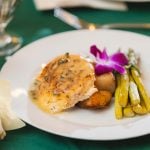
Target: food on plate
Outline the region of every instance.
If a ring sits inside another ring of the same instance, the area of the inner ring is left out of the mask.
[[[148,112],[150,112],[150,100],[148,94],[148,93],[145,88],[140,76],[139,72],[134,68],[131,68],[131,73],[134,79],[136,84],[137,84],[138,89],[142,99],[144,102]]]
[[[120,76],[120,86],[119,99],[119,103],[122,107],[126,107],[128,103],[128,98],[129,84],[129,79],[127,71],[125,74],[121,75]]]
[[[10,83],[8,81],[4,80],[0,80],[0,141],[2,138],[3,140],[6,135],[6,131],[11,130],[17,129],[25,126],[25,123],[18,118],[14,113],[11,108],[11,98]]]
[[[150,110],[150,101],[147,90],[145,88],[141,78],[141,74],[139,70],[138,63],[138,59],[134,51],[130,49],[126,55],[119,51],[111,55],[110,56],[105,48],[102,50],[98,49],[96,45],[92,45],[90,49],[90,53],[95,57],[94,60],[90,59],[90,60],[78,55],[66,53],[66,54],[59,56],[55,58],[51,61],[43,68],[41,72],[36,78],[33,85],[31,87],[29,93],[33,101],[38,107],[47,112],[52,113],[57,113],[73,107],[78,106],[82,108],[91,109],[96,109],[107,108],[111,101],[114,95],[114,110],[116,119],[121,119],[124,117],[133,117],[136,115],[142,115],[147,114]]]
[[[147,110],[143,101],[140,102],[142,103],[132,106],[133,111],[137,114],[142,115],[147,113]]]
[[[102,90],[111,91],[109,92],[114,93],[116,84],[115,77],[112,72],[108,72],[110,73],[105,73],[101,75],[96,75],[96,77],[95,86],[99,89],[97,90]]]
[[[126,117],[134,117],[135,115],[135,114],[130,104],[128,104],[123,110],[123,115]]]
[[[137,86],[131,75],[129,75],[129,81],[130,79],[129,84],[129,93],[130,101],[133,106],[140,104],[140,97]]]
[[[110,73],[106,73],[99,75],[95,75],[96,77],[95,85],[98,90],[97,92],[92,95],[92,96],[87,99],[83,101],[79,102],[78,106],[82,107],[83,108],[89,108],[94,109],[103,108],[109,105],[112,98],[112,96],[115,90],[115,75],[114,77],[113,73],[109,72]]]
[[[110,102],[112,97],[112,93],[109,91],[103,91],[101,90],[94,93],[94,94],[87,99],[78,103],[78,107],[79,106],[83,108],[89,108],[94,109],[103,108],[109,105]]]
[[[122,119],[123,117],[123,109],[119,103],[119,100],[120,96],[119,98],[120,88],[120,75],[118,74],[117,73],[116,78],[117,86],[115,92],[115,100],[114,107],[115,115],[116,119]]]
[[[126,73],[124,74],[116,74],[117,80],[117,87],[115,91],[115,115],[117,119],[119,119],[123,118],[123,116],[127,117],[131,117],[135,115],[136,114],[141,115],[148,114],[146,113],[150,112],[150,99],[148,95],[148,93],[141,78],[141,74],[138,65],[138,63],[136,55],[133,50],[129,50],[128,52],[128,56],[129,62],[127,66],[126,67]]]
[[[72,107],[76,105],[75,104],[88,98],[94,93],[98,90],[97,89],[94,84],[95,80],[95,76],[94,69],[91,63],[86,60],[79,55],[74,55],[67,53],[66,54],[59,56],[48,63],[44,68],[38,77],[36,78],[35,85],[31,87],[30,94],[36,104],[45,111],[47,112],[54,113],[60,112],[64,110]]]

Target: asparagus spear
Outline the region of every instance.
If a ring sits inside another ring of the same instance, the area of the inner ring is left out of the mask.
[[[115,91],[115,113],[116,119],[121,119],[123,117],[122,108],[119,103],[119,99],[120,99],[119,95],[120,91],[120,75],[118,74],[116,75],[117,83],[117,87]]]
[[[128,62],[129,60],[128,64],[130,64],[126,67],[129,69],[132,67],[135,67],[139,72],[138,66],[137,68],[138,64],[138,58],[132,49],[129,49],[128,54],[128,60],[129,58]]]
[[[129,50],[128,55],[129,60],[129,64],[126,68],[128,73],[127,73],[123,75],[118,75],[117,73],[117,81],[118,85],[115,94],[115,114],[117,119],[120,119],[124,116],[123,115],[127,117],[132,117],[136,114],[135,113],[142,115],[148,112],[150,112],[150,100],[148,96],[148,94],[141,79],[139,69],[138,71],[137,63],[138,61],[136,56],[133,50]],[[128,93],[130,99],[131,105],[129,104],[128,97]]]
[[[135,116],[135,114],[133,110],[132,109],[131,105],[129,104],[123,109],[123,113],[125,117],[131,117]]]
[[[124,73],[126,74],[120,76],[120,88],[119,99],[119,103],[122,107],[126,107],[128,102],[128,98],[129,86],[129,78],[128,73]]]
[[[147,110],[144,104],[144,102],[141,102],[141,104],[138,104],[132,107],[133,111],[136,113],[140,115],[146,114],[147,112]]]
[[[129,66],[131,70],[131,74],[138,88],[139,92],[140,95],[144,102],[148,112],[150,112],[150,100],[148,94],[148,93],[145,88],[141,78],[140,75],[140,73],[138,69],[137,64],[138,63],[137,58],[133,50],[130,49],[128,53],[129,62]]]
[[[137,85],[138,89],[140,93],[140,95],[142,98],[144,102],[148,112],[150,112],[150,100],[147,92],[142,81],[138,71],[133,67],[132,66],[131,71],[133,78],[135,81]]]
[[[140,103],[140,97],[138,91],[137,86],[134,81],[131,75],[129,75],[130,80],[129,87],[129,94],[131,105],[134,106]]]

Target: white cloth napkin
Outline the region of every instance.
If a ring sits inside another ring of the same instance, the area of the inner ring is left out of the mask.
[[[6,136],[6,132],[4,131],[11,130],[12,130],[20,128],[25,126],[25,123],[20,120],[15,114],[12,110],[11,107],[11,94],[10,85],[9,81],[3,80],[0,79],[0,140],[2,139]]]
[[[35,6],[37,10],[48,10],[53,9],[57,7],[75,7],[84,6],[93,8],[102,9],[116,10],[125,11],[128,9],[126,4],[123,2],[108,1],[104,0],[34,0]]]

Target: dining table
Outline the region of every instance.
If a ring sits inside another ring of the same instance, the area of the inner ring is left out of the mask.
[[[32,126],[27,123],[26,122],[26,126],[20,129],[9,131],[7,131],[7,135],[4,139],[0,141],[0,150],[110,150],[108,149],[115,150],[119,149],[124,150],[150,150],[150,134],[145,135],[127,139],[107,140],[92,140],[76,139],[62,136],[51,133],[46,132]],[[48,36],[53,36],[54,34],[61,33],[68,31],[76,30],[76,29],[65,23],[60,20],[54,16],[54,10],[38,11],[35,7],[33,0],[22,0],[20,4],[18,5],[14,14],[14,17],[7,29],[10,32],[15,32],[23,38],[23,47],[41,38]],[[104,24],[121,22],[122,23],[130,22],[131,23],[150,23],[150,2],[127,2],[128,10],[126,11],[121,11],[98,9],[94,9],[86,7],[70,8],[64,8],[68,11],[89,22]],[[150,29],[122,29],[124,30],[150,36]],[[0,67],[2,67],[6,61],[6,57],[0,57]]]

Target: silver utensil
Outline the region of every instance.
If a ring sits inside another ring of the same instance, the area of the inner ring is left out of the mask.
[[[88,22],[82,19],[61,8],[55,8],[54,11],[54,16],[58,18],[64,22],[68,24],[77,29],[86,29],[93,30],[98,28],[109,29],[114,29],[112,28],[121,29],[125,29],[129,28],[136,29],[150,29],[150,23],[120,23],[104,24],[97,24]]]

